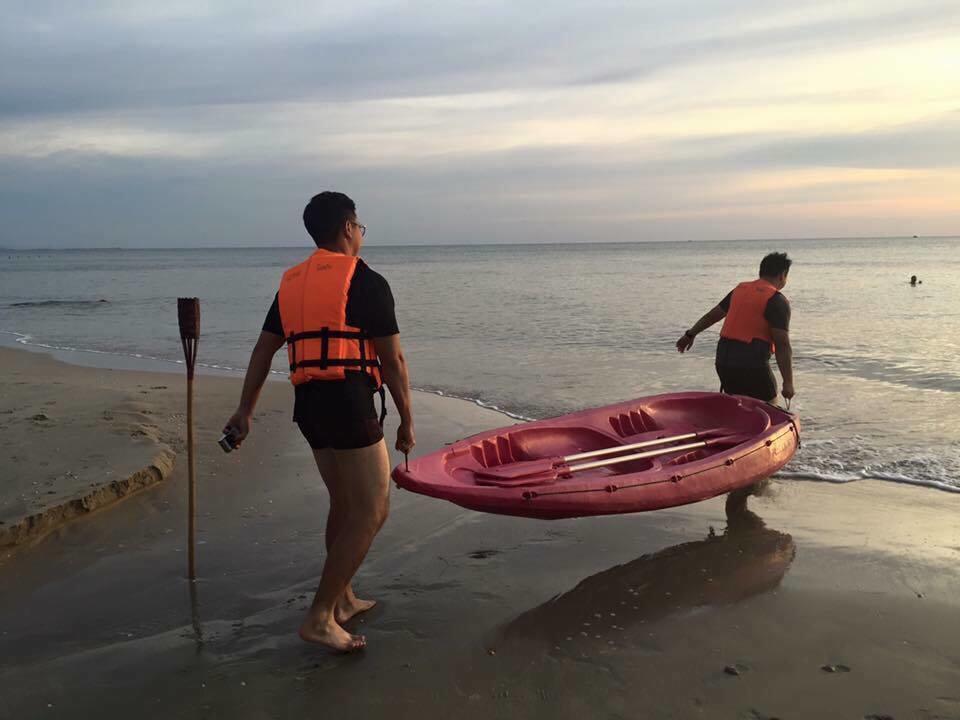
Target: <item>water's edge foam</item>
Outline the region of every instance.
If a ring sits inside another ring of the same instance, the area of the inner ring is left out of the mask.
[[[960,493],[960,487],[936,480],[923,480],[892,473],[874,472],[863,470],[856,474],[844,475],[838,475],[808,471],[797,471],[783,470],[775,474],[775,478],[838,484],[847,484],[863,480],[873,480],[929,488],[954,493]]]
[[[105,358],[122,358],[134,361],[150,362],[183,366],[184,360],[157,357],[138,353],[124,353],[66,346],[59,346],[36,341],[30,335],[13,331],[0,330],[0,335],[12,336],[17,344],[28,351],[55,353],[61,352],[89,354]],[[484,409],[490,410],[514,420],[529,421],[536,419],[504,409],[480,399],[462,395],[440,389],[426,388],[411,386],[411,390],[453,400],[468,402]],[[247,369],[218,364],[198,362],[195,367],[241,377]],[[276,380],[287,379],[287,372],[270,369],[270,375]],[[167,370],[158,370],[145,367],[140,369],[145,372],[172,372],[174,368]],[[105,367],[111,367],[108,363]]]

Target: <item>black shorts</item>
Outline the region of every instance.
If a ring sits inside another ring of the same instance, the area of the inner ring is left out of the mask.
[[[332,448],[337,450],[362,448],[378,443],[384,436],[375,407],[373,387],[364,377],[358,377],[339,382],[312,382],[297,386],[294,414],[294,420],[312,449]]]
[[[769,364],[759,367],[734,367],[717,365],[716,370],[721,383],[721,392],[737,395],[743,395],[766,401],[772,401],[776,398],[778,390],[775,378]]]

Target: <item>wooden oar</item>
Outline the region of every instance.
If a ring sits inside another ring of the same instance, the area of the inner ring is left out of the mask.
[[[683,452],[719,444],[728,445],[736,445],[750,437],[746,434],[724,436],[691,443],[678,445],[625,455],[619,455],[601,460],[573,465],[562,462],[545,467],[540,470],[523,475],[503,476],[493,474],[494,468],[474,472],[476,484],[503,487],[511,487],[544,484],[556,481],[563,477],[569,477],[575,472],[679,452]]]
[[[621,445],[559,457],[559,456],[509,463],[489,468],[483,468],[475,471],[476,476],[500,480],[510,480],[546,473],[557,467],[566,466],[575,461],[606,455],[625,453],[629,451],[697,438],[702,438],[733,433],[731,429],[723,428],[713,428],[713,429],[670,436],[625,445]]]

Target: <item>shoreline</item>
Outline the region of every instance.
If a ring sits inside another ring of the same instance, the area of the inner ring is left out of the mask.
[[[106,370],[121,370],[154,374],[181,375],[184,371],[183,361],[149,357],[138,354],[123,354],[97,350],[63,347],[40,343],[23,342],[17,338],[32,338],[19,332],[0,330],[0,349],[4,348],[47,355],[58,361],[78,367]],[[791,470],[789,465],[774,476],[783,479],[840,485],[871,481],[931,489],[948,493],[960,493],[960,486],[939,480],[919,479],[905,475],[880,471],[870,474],[861,470],[857,475],[839,475],[829,471]],[[482,409],[495,412],[503,416],[505,425],[542,419],[528,416],[502,408],[492,403],[440,389],[427,389],[420,387],[411,387],[414,393],[465,402]],[[242,379],[246,369],[199,363],[197,367],[198,376]],[[286,381],[287,375],[283,371],[271,370],[267,382]]]
[[[125,354],[89,349],[65,347],[39,343],[24,342],[19,339],[32,339],[32,336],[12,331],[0,330],[0,347],[49,355],[58,361],[81,367],[115,370],[124,370],[165,374],[183,373],[185,368],[183,360],[173,360],[135,354]],[[411,387],[414,392],[467,402],[481,408],[497,412],[512,420],[527,421],[538,419],[525,416],[472,397],[462,396],[448,391]],[[243,378],[247,368],[238,368],[211,364],[197,363],[197,375]],[[289,380],[285,372],[271,369],[268,381]],[[4,340],[10,337],[20,338],[8,343]]]

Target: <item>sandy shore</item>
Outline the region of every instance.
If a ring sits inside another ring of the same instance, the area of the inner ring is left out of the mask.
[[[168,477],[182,444],[184,417],[182,380],[149,374],[119,373],[108,368],[91,369],[60,363],[43,354],[0,348],[0,431],[4,439],[0,493],[0,561],[10,556],[13,548],[31,544],[68,521],[106,507],[120,499]]]
[[[338,714],[343,717],[590,718],[960,718],[960,497],[933,490],[866,481],[846,486],[776,480],[744,510],[727,515],[722,498],[684,508],[632,516],[547,522],[483,515],[396,490],[391,517],[357,580],[360,591],[383,602],[360,626],[371,646],[361,657],[335,657],[300,642],[294,634],[322,563],[325,498],[306,446],[290,422],[291,390],[282,382],[268,384],[252,436],[241,452],[225,456],[214,444],[220,427],[236,401],[239,379],[203,376],[198,382],[199,581],[192,595],[184,577],[185,466],[178,461],[168,479],[11,554],[0,569],[0,717],[296,718]],[[77,489],[180,446],[182,377],[73,367],[33,353],[0,350],[3,477],[14,477],[26,508],[38,503],[33,488],[70,471],[78,476]],[[510,420],[467,403],[417,393],[418,452]],[[50,427],[28,424],[42,412]]]

